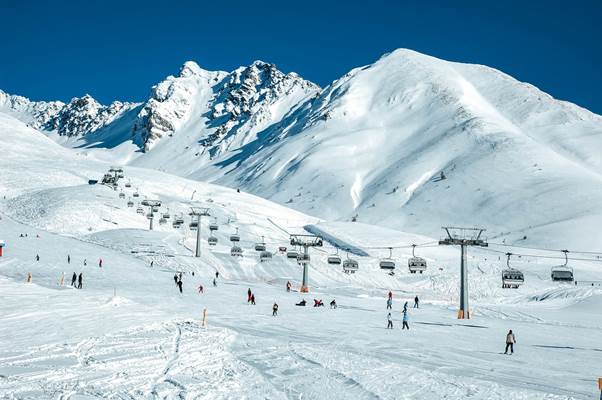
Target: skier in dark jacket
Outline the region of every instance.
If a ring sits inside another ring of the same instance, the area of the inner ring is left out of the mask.
[[[71,286],[75,287],[76,285],[77,278],[77,274],[74,272],[72,276]]]
[[[294,304],[297,306],[306,306],[306,300],[304,299],[298,303]]]
[[[255,302],[255,297],[253,293],[251,296],[251,304],[253,305],[257,304]]]
[[[82,289],[83,285],[83,276],[81,272],[78,277],[78,287],[76,288],[81,289]]]
[[[182,287],[183,283],[181,279],[180,278],[177,282],[177,285],[180,292],[182,295]]]
[[[178,285],[178,278],[177,274],[174,274],[174,284],[177,285]]]
[[[216,271],[215,276],[216,279],[220,278],[219,277],[219,273],[220,272]]]
[[[36,261],[39,261],[40,259],[39,255],[37,253],[36,257]]]
[[[417,295],[414,300],[414,308],[419,308],[419,299]]]
[[[70,261],[71,259],[69,254],[67,257],[67,261],[69,265],[70,263]]]
[[[278,305],[279,304],[275,303],[273,305],[273,314],[271,315],[276,316],[277,316],[278,310]]]

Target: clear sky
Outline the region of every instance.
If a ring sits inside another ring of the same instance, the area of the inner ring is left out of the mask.
[[[141,101],[145,99],[151,86],[170,74],[176,74],[184,60],[194,60],[206,69],[228,71],[257,59],[274,63],[285,72],[295,71],[305,78],[324,86],[354,67],[371,63],[385,53],[401,46],[449,60],[485,64],[499,69],[519,79],[533,84],[557,98],[571,101],[602,115],[602,1],[490,1],[362,0],[330,1],[326,0],[282,1],[197,0],[145,1],[52,1],[0,0],[0,89],[37,100],[64,100],[87,93],[105,103],[115,100]]]

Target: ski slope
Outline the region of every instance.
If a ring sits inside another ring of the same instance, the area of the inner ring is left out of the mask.
[[[501,290],[500,273],[504,267],[506,246],[494,245],[487,249],[468,250],[472,320],[457,320],[459,249],[437,246],[436,238],[363,223],[332,221],[304,214],[245,192],[183,178],[151,169],[127,167],[116,191],[104,185],[88,185],[86,180],[100,178],[111,165],[60,145],[12,117],[0,114],[0,133],[7,150],[0,159],[0,240],[7,242],[0,265],[0,397],[12,399],[81,399],[86,398],[181,399],[261,398],[276,399],[397,399],[401,398],[550,399],[589,399],[596,395],[596,378],[602,375],[600,360],[602,337],[602,288],[597,284],[570,285],[550,282],[549,271],[559,260],[524,257],[511,263],[525,273],[526,284],[515,290]],[[288,244],[289,234],[316,232],[325,237],[324,247],[311,250],[310,293],[299,293],[302,268],[276,250]],[[184,215],[186,223],[179,230],[155,220],[155,230],[148,231],[148,220],[126,204],[129,198],[162,200],[161,212]],[[208,207],[212,216],[201,219],[201,258],[193,257],[195,232],[188,228],[190,206]],[[571,261],[577,281],[600,281],[601,263],[590,257],[593,261]],[[360,261],[360,271],[351,275],[326,262],[327,254],[347,255]],[[429,265],[425,274],[410,274],[406,267],[413,243]],[[378,267],[378,260],[388,255],[389,246],[398,265],[393,277]],[[507,329],[513,329],[518,339],[514,356],[502,355]],[[241,236],[242,258],[231,258],[229,236],[237,230]],[[252,246],[263,239],[274,259],[262,263]],[[386,330],[386,295],[392,290],[394,330]],[[410,301],[410,331],[400,330],[403,302]],[[218,223],[217,246],[208,246],[210,220]],[[69,286],[72,272],[83,273],[83,290]],[[172,276],[182,272],[183,294],[178,293]],[[245,295],[249,288],[255,293],[257,304],[248,306]],[[313,298],[325,300],[326,308],[311,308]],[[273,302],[280,304],[278,317],[270,315]],[[200,324],[204,308],[208,310],[208,326]],[[421,297],[420,309],[411,308],[415,295]],[[338,309],[327,308],[331,299],[337,299]],[[292,282],[292,293],[285,292],[286,281]],[[294,306],[304,298],[310,307]],[[211,284],[218,271],[217,288]]]

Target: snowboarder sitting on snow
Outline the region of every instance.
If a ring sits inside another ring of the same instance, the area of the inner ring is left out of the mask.
[[[324,306],[324,305],[321,299],[320,300],[314,299],[314,307],[320,307]]]
[[[513,344],[517,343],[516,342],[515,335],[514,335],[512,330],[509,330],[509,331],[506,338],[506,345],[504,354],[507,354],[508,352],[509,347],[512,355],[513,353]]]
[[[303,300],[298,303],[294,304],[297,306],[306,306],[306,302],[304,298]]]
[[[330,307],[331,309],[335,309],[337,308],[337,304],[335,299],[333,299],[330,303]]]
[[[273,305],[273,316],[277,316],[278,309],[278,305],[279,304],[275,303]]]

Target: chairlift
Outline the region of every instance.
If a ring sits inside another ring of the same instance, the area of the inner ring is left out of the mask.
[[[197,230],[198,228],[198,221],[194,220],[189,223],[189,229],[192,230]]]
[[[153,206],[152,208],[152,212],[154,213],[159,212],[159,207],[157,206]]]
[[[358,269],[359,271],[359,264],[357,260],[349,258],[349,253],[347,253],[347,258],[343,263],[343,271],[348,274],[354,274]]]
[[[166,219],[170,219],[170,217],[171,217],[169,212],[169,208],[167,208],[167,209],[162,215],[163,218]]]
[[[416,245],[412,243],[412,257],[408,259],[408,266],[410,273],[415,274],[413,273],[419,272],[422,274],[427,268],[427,263],[425,259],[420,257],[415,256],[415,251]]]
[[[208,239],[208,243],[210,246],[214,246],[217,245],[218,241],[217,237],[211,236]]]
[[[137,198],[138,196],[139,198],[139,194],[137,191],[133,193],[132,196]]]
[[[389,247],[389,252],[390,250],[389,256],[388,258],[384,258],[379,261],[379,265],[381,269],[388,270],[394,270],[396,265],[395,264],[394,260],[392,258],[392,249],[393,248]]]
[[[175,228],[180,228],[183,223],[184,222],[179,222],[178,220],[174,220],[172,223],[172,227]]]
[[[136,210],[137,214],[144,214],[144,209],[142,207],[138,207]]]
[[[299,254],[296,249],[290,249],[286,254],[287,258],[290,259],[297,259],[297,258]]]
[[[164,218],[162,216],[159,220],[159,224],[162,225],[166,223],[168,221]]]
[[[243,251],[239,246],[234,245],[231,249],[231,256],[236,257],[242,257]]]
[[[120,199],[124,199],[125,197],[125,193],[121,192],[120,191],[119,196]]]
[[[264,238],[262,235],[262,241],[255,244],[254,249],[255,247],[255,251],[264,251],[266,250],[265,241],[264,243]]]
[[[133,207],[134,203],[133,201],[129,200],[128,199],[127,206],[128,207]]]
[[[130,182],[129,181],[125,183],[125,187],[127,188],[131,188],[131,186],[132,186]]]
[[[238,233],[238,228],[236,228],[236,233],[230,235],[230,241],[233,242],[240,242],[240,235]]]
[[[268,251],[262,251],[260,254],[260,262],[264,262],[269,261],[272,259],[272,253]]]
[[[287,249],[287,247],[285,246],[280,246],[278,249],[280,253],[284,253],[282,254],[286,253]]]
[[[311,258],[309,254],[301,253],[300,252],[297,256],[297,263],[300,265],[308,264],[310,262]]]
[[[524,283],[524,276],[522,272],[510,266],[509,263],[512,253],[506,253],[507,257],[507,269],[502,270],[502,288],[517,288]]]
[[[153,219],[153,214],[149,212],[149,213],[146,214],[146,218],[149,219]]]
[[[565,258],[565,264],[552,267],[551,272],[551,277],[552,281],[569,282],[575,281],[574,280],[573,270],[572,267],[568,266],[568,250],[561,250],[564,254]]]
[[[334,254],[330,254],[327,258],[327,263],[333,265],[340,265],[342,262],[342,260],[338,253],[338,248],[336,248],[336,253]]]

